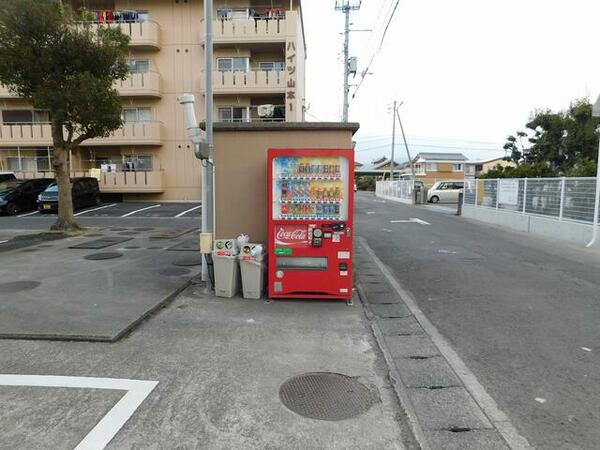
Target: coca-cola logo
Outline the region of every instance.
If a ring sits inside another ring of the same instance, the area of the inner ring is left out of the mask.
[[[280,226],[276,229],[275,238],[275,243],[279,245],[288,245],[308,243],[308,230],[306,227],[296,226]]]

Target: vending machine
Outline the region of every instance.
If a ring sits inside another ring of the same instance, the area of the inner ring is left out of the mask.
[[[270,298],[339,299],[350,299],[352,295],[353,222],[354,176],[354,151],[350,149],[333,150],[270,149],[268,153],[268,263],[268,292]]]

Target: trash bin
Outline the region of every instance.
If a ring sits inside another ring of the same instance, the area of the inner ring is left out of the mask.
[[[241,251],[239,256],[242,282],[243,297],[247,299],[258,299],[262,298],[264,285],[264,278],[265,268],[263,248],[263,244],[252,244],[248,243],[242,247]]]
[[[238,260],[238,251],[235,239],[221,239],[215,241],[213,253],[213,257],[215,284],[215,292],[216,296],[230,298],[236,296],[240,289],[240,270]]]

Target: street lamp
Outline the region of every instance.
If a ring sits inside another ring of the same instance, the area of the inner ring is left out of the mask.
[[[595,202],[593,222],[593,234],[592,239],[587,245],[587,247],[592,247],[596,242],[598,234],[598,219],[600,207],[600,141],[599,143],[597,163],[596,187]],[[592,112],[592,117],[600,117],[600,95],[593,107]],[[600,131],[600,127],[599,127],[597,131]]]

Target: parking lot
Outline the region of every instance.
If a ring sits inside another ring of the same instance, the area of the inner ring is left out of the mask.
[[[88,226],[124,225],[131,226],[162,226],[183,227],[199,225],[202,208],[200,203],[130,202],[104,203],[98,206],[81,209],[75,212],[76,219],[81,225]],[[10,230],[39,229],[48,228],[56,219],[56,214],[50,213],[42,214],[37,211],[30,211],[14,216],[0,216],[0,229]]]

